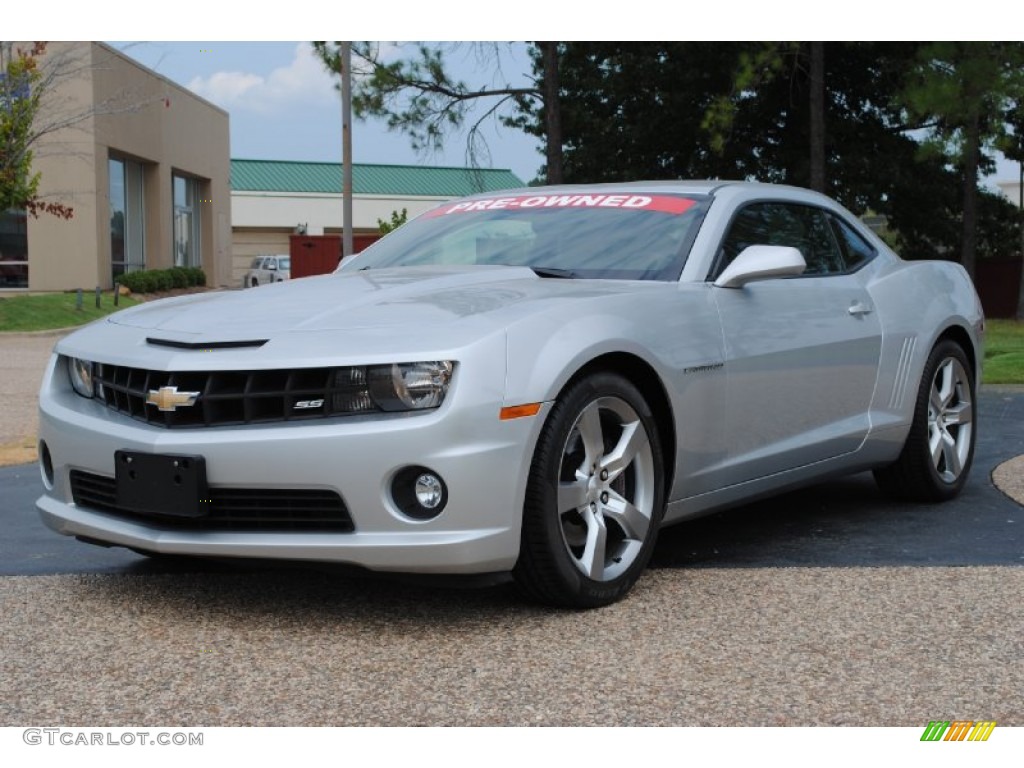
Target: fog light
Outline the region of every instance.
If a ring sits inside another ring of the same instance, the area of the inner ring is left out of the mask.
[[[430,473],[423,473],[417,479],[415,485],[415,495],[419,504],[425,508],[430,509],[436,508],[442,501],[443,490],[441,481],[437,476]]]
[[[396,507],[405,515],[416,520],[429,520],[439,515],[443,510],[447,501],[447,488],[438,474],[427,468],[421,466],[405,467],[395,475],[391,487],[391,495]]]
[[[38,448],[40,469],[43,482],[47,490],[52,490],[54,486],[54,472],[50,452],[45,441],[40,441]]]

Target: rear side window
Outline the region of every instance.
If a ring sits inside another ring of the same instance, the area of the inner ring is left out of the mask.
[[[832,223],[841,251],[846,271],[853,271],[874,257],[875,251],[863,238],[844,222],[836,217],[830,216]]]

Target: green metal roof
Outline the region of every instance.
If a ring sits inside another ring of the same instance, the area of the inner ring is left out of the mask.
[[[359,194],[456,197],[478,193],[525,186],[510,170],[373,164],[354,163],[353,168],[353,192]],[[341,163],[231,159],[231,190],[236,191],[323,193],[341,194],[342,190]]]

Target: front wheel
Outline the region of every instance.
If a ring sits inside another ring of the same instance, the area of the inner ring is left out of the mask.
[[[913,422],[901,455],[894,464],[875,471],[875,477],[880,487],[891,495],[900,499],[928,502],[942,501],[955,497],[962,489],[972,464],[976,435],[974,420],[975,386],[970,364],[962,348],[952,340],[944,340],[935,347],[926,363],[916,402]]]
[[[597,373],[572,385],[554,405],[539,439],[528,480],[520,556],[513,573],[518,584],[529,597],[550,604],[584,608],[607,605],[623,597],[635,583],[651,555],[664,509],[664,467],[660,441],[652,414],[641,393],[627,380],[613,373]]]

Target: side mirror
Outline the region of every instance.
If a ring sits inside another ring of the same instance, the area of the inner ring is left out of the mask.
[[[266,269],[270,271],[276,271],[277,269],[277,265],[276,261],[269,261],[266,265]]]
[[[735,258],[714,282],[714,287],[725,288],[740,288],[750,282],[802,274],[806,268],[806,263],[800,251],[794,247],[762,245],[754,245],[746,248]]]

